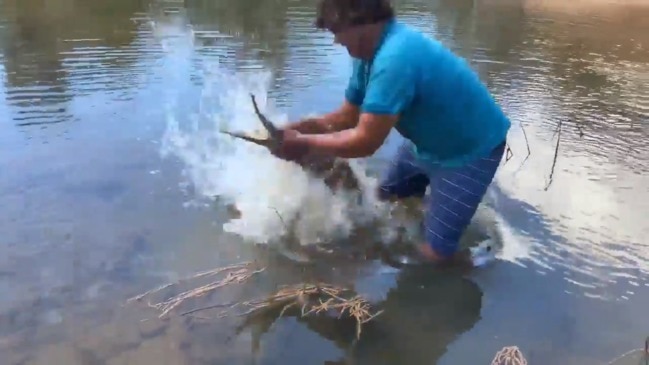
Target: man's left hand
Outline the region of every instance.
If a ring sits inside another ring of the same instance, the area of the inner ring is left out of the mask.
[[[306,140],[302,138],[300,133],[295,130],[289,129],[284,129],[283,134],[282,141],[278,147],[270,152],[279,158],[289,161],[297,162],[309,153],[311,148]]]

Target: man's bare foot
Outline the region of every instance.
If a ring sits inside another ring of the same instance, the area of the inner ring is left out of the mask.
[[[453,257],[445,257],[440,255],[428,244],[421,244],[417,246],[417,250],[421,259],[439,265],[454,265],[470,267],[477,267],[482,266],[489,262],[494,258],[493,247],[491,240],[485,240],[477,246],[470,249],[465,249],[458,251]]]

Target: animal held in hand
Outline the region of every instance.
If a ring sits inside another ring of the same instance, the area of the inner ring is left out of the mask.
[[[321,178],[328,187],[334,191],[341,189],[352,191],[357,191],[359,188],[359,180],[350,166],[347,160],[330,156],[325,156],[314,153],[310,153],[296,162],[306,171],[316,178]],[[257,138],[245,134],[232,132],[223,131],[225,134],[265,147],[271,152],[280,146],[283,141],[283,131],[272,122],[259,110],[255,97],[251,94],[251,100],[256,114],[264,128],[268,133],[268,138]]]

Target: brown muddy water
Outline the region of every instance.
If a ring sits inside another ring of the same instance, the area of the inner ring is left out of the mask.
[[[605,364],[622,353],[641,346],[649,331],[649,7],[642,2],[580,1],[569,6],[560,1],[488,0],[402,0],[397,3],[399,17],[447,43],[474,65],[514,121],[509,141],[514,154],[500,172],[488,199],[502,235],[503,253],[493,265],[470,273],[434,271],[423,268],[393,269],[362,260],[330,260],[309,264],[291,262],[255,246],[241,236],[264,238],[267,212],[259,212],[257,225],[242,227],[223,226],[229,216],[214,194],[247,199],[236,191],[250,192],[250,212],[264,193],[295,191],[251,186],[257,173],[273,179],[283,172],[252,158],[236,162],[220,157],[213,143],[215,120],[241,121],[243,86],[266,80],[256,91],[267,92],[276,109],[290,117],[326,111],[339,103],[349,71],[347,54],[327,34],[313,30],[314,1],[188,0],[183,2],[132,0],[0,0],[0,365],[9,364],[339,364],[488,364],[502,346],[518,345],[532,364]],[[156,321],[152,311],[123,305],[127,298],[161,284],[206,269],[255,258],[268,266],[266,274],[250,284],[225,288],[209,301],[227,301],[265,293],[280,285],[313,279],[352,284],[387,310],[353,347],[347,329],[325,320],[306,322],[282,318],[264,332],[260,328],[234,335],[234,319]],[[393,138],[367,165],[379,168],[396,144]],[[552,161],[559,137],[558,158]]]

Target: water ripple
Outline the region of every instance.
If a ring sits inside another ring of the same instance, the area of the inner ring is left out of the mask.
[[[12,38],[11,34],[25,26],[20,18],[11,18],[12,12],[8,12],[3,23],[8,32],[4,37],[9,37],[5,47],[5,57],[2,61],[7,65],[6,94],[6,102],[15,125],[22,127],[64,123],[75,119],[75,114],[70,111],[70,104],[73,99],[88,95],[96,95],[103,94],[106,101],[128,100],[137,89],[144,75],[148,75],[151,62],[163,54],[144,30],[148,27],[146,13],[138,13],[130,19],[137,29],[127,32],[131,40],[129,44],[122,46],[107,45],[104,37],[61,37],[56,50],[39,49],[32,38]],[[38,33],[31,37],[50,37],[50,34]]]

